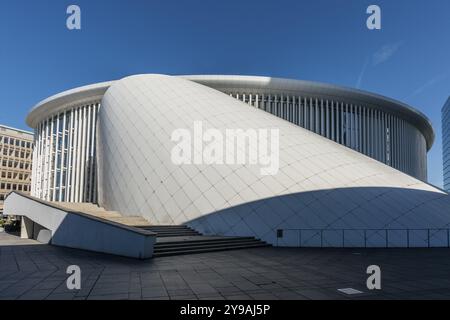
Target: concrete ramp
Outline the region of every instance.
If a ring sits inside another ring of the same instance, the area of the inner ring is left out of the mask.
[[[108,212],[92,204],[63,204],[44,201],[18,192],[12,192],[7,197],[4,203],[4,211],[5,215],[23,216],[22,229],[22,236],[29,238],[36,237],[47,241],[53,245],[142,259],[151,258],[156,240],[156,234],[150,231],[134,227],[134,225],[145,225],[146,221],[138,217],[123,217],[118,213]]]
[[[51,203],[64,208],[70,211],[81,212],[89,215],[95,217],[99,218],[113,222],[123,225],[131,227],[150,227],[151,225],[148,221],[141,216],[124,216],[120,213],[116,211],[108,211],[101,207],[95,204],[89,203],[76,203],[60,202],[56,203],[52,201]]]

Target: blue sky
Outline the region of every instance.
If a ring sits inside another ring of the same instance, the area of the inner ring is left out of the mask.
[[[27,130],[24,120],[29,109],[40,100],[58,92],[82,85],[115,79],[138,73],[195,74],[240,74],[272,76],[321,81],[368,90],[400,100],[417,108],[430,118],[436,131],[436,141],[429,155],[429,182],[442,186],[442,170],[440,109],[450,94],[450,0],[397,0],[393,1],[337,0],[163,0],[72,0],[0,0],[0,123]],[[80,5],[82,13],[82,31],[69,31],[66,27],[66,8],[72,4]],[[382,29],[374,31],[366,29],[366,8],[373,3],[382,8]]]

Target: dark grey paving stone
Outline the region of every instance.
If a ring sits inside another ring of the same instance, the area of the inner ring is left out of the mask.
[[[358,249],[264,248],[210,253],[153,259],[146,261],[141,261],[43,245],[29,245],[16,238],[14,246],[5,246],[0,238],[0,299],[16,299],[22,297],[41,299],[84,299],[88,298],[109,299],[168,299],[172,298],[189,299],[222,299],[226,298],[279,299],[450,299],[450,279],[447,274],[450,267],[450,249]],[[378,264],[382,271],[382,291],[370,293],[364,285],[368,275],[364,272],[369,264]],[[82,290],[69,292],[65,283],[68,276],[65,272],[69,264],[79,265],[82,270]],[[349,287],[364,291],[362,295],[349,296],[339,293],[336,289]]]
[[[241,295],[224,295],[224,298],[227,300],[253,300],[251,296],[243,294],[239,294]]]
[[[46,297],[46,300],[71,300],[75,299],[75,293],[52,293]]]
[[[124,293],[125,294],[120,294],[102,295],[91,295],[86,299],[91,300],[127,300],[129,299],[129,295]]]
[[[211,286],[207,284],[190,284],[190,287],[193,292],[197,295],[201,295],[204,294],[208,295],[217,294],[218,292],[216,289]]]
[[[142,288],[142,297],[145,298],[152,298],[163,297],[167,297],[169,296],[167,290],[166,291],[165,287],[153,287],[151,288]]]
[[[197,296],[193,295],[174,295],[172,296],[171,294],[170,299],[171,300],[197,300]]]
[[[169,296],[163,296],[159,297],[143,297],[142,300],[168,300],[170,299]]]
[[[285,291],[278,291],[273,292],[274,295],[281,300],[304,300],[308,299],[304,296],[296,292],[287,290]]]
[[[175,296],[190,295],[194,295],[194,292],[190,289],[177,289],[175,290],[167,289],[169,296]]]
[[[197,298],[200,300],[225,300],[225,298],[223,296],[219,295],[197,295]]]
[[[305,290],[296,290],[295,292],[307,298],[307,299],[318,300],[326,300],[333,299],[334,295],[335,296],[331,291],[330,289],[330,292],[324,292],[321,290],[307,289],[303,289]]]
[[[52,290],[47,290],[33,290],[29,291],[22,295],[17,299],[21,300],[43,300],[51,294]]]
[[[276,296],[272,294],[268,293],[250,293],[249,296],[255,300],[278,300],[280,299]]]
[[[43,281],[42,281],[35,286],[32,288],[36,290],[55,289],[60,286],[62,282],[59,280],[45,280]]]
[[[129,300],[141,300],[142,298],[142,294],[140,293],[131,293],[130,291],[129,296]]]
[[[31,286],[25,286],[27,287],[19,286],[12,286],[14,287],[9,287],[8,289],[1,292],[0,293],[0,299],[3,297],[19,297],[24,294],[28,291],[31,290]]]
[[[221,294],[239,294],[243,292],[242,290],[234,286],[229,286],[231,287],[224,287],[216,288],[217,291]]]

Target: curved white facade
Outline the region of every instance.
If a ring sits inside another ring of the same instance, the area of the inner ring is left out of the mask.
[[[366,155],[422,180],[427,180],[427,152],[434,142],[434,134],[431,124],[425,116],[408,106],[397,101],[367,92],[325,84],[307,81],[260,77],[236,76],[186,76],[185,78],[218,90],[236,98],[254,107],[261,109]]]
[[[349,106],[356,114],[332,108],[332,99],[310,105],[297,98],[298,108],[293,95],[283,103],[273,104],[278,108],[289,108],[276,116],[266,112],[268,103],[254,93],[236,98],[228,96],[233,91],[202,85],[203,80],[193,77],[175,77],[160,75],[141,75],[127,78],[92,89],[104,92],[99,108],[96,102],[98,92],[90,92],[95,99],[85,104],[94,106],[100,110],[85,128],[96,128],[92,124],[97,122],[97,130],[84,131],[84,110],[68,117],[75,120],[82,119],[79,133],[68,129],[68,136],[83,136],[73,144],[81,147],[97,136],[97,148],[81,156],[76,152],[72,155],[83,160],[72,171],[84,173],[90,179],[92,171],[85,168],[89,157],[97,153],[98,183],[90,182],[83,185],[72,179],[66,186],[70,191],[62,201],[90,201],[96,197],[96,189],[91,186],[98,186],[98,203],[109,210],[119,211],[126,215],[141,215],[154,224],[188,224],[195,229],[206,234],[253,236],[277,245],[322,246],[437,246],[447,246],[449,240],[450,204],[447,194],[415,178],[363,154],[365,138],[371,137],[372,130],[358,131],[350,128],[364,128],[364,120],[384,119],[380,112],[378,118],[364,118],[364,114],[378,113]],[[279,130],[279,171],[274,175],[262,176],[258,166],[240,164],[175,164],[170,157],[175,143],[171,139],[171,134],[178,129],[194,130],[194,123],[200,121],[207,127],[223,131],[229,128],[275,128]],[[425,117],[416,127],[421,115],[411,110],[393,110],[396,117],[405,114],[404,121],[414,129],[418,139],[404,140],[404,136],[389,136],[389,140],[396,139],[411,150],[413,142],[421,144],[418,156],[432,145],[433,133]],[[49,152],[48,144],[44,143],[34,161],[42,161],[33,176],[48,172],[68,172],[51,165],[59,152]],[[29,124],[41,123],[45,116],[42,110],[55,108],[50,100],[38,106],[30,115]],[[36,183],[33,192],[41,198],[48,185]],[[57,114],[79,108],[78,104],[69,102]],[[307,129],[301,127],[303,111],[303,121],[310,119],[315,126]],[[75,186],[74,194],[82,195],[84,200],[66,198]],[[338,128],[345,128],[346,140],[333,142],[343,134]],[[331,126],[341,120],[344,113],[346,126]],[[49,141],[48,136],[37,136],[37,140]],[[283,230],[283,236],[277,239],[277,230]],[[251,108],[240,99],[258,108]],[[382,147],[382,142],[371,145]],[[49,145],[54,147],[51,135]],[[63,95],[57,99],[68,99]],[[50,159],[47,165],[44,159]]]
[[[253,107],[261,109],[366,155],[424,181],[427,177],[427,151],[434,142],[434,132],[428,119],[417,111],[399,102],[367,92],[307,81],[247,76],[183,76],[183,78],[215,89],[240,100]],[[96,116],[104,94],[114,82],[105,82],[67,91],[42,101],[31,112],[27,120],[28,124],[35,129],[36,144],[32,194],[46,200],[78,202],[97,202],[96,162],[92,160],[96,158]]]

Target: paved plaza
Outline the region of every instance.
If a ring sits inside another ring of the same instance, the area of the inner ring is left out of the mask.
[[[259,300],[278,299],[450,299],[450,249],[337,249],[261,248],[156,258],[142,261],[39,244],[31,240],[23,240],[11,235],[0,233],[0,299],[213,299],[255,299]],[[382,280],[382,290],[369,291],[366,286],[366,267],[373,264],[381,266]],[[68,291],[66,284],[68,265],[78,265],[81,269],[81,290]],[[343,288],[352,288],[363,292],[359,294],[349,295],[337,291]]]

